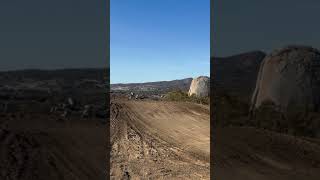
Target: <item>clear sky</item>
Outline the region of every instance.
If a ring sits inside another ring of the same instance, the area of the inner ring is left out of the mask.
[[[49,69],[72,68],[85,68],[106,67],[107,61],[107,25],[107,18],[106,14],[107,10],[106,1],[102,0],[20,0],[0,0],[0,21],[1,25],[0,32],[0,70],[30,69]]]
[[[158,81],[179,79],[204,75],[209,75],[210,71],[210,0],[111,0],[110,5],[110,41],[110,61],[111,83],[125,83]]]
[[[293,44],[312,46],[319,49],[320,47],[320,25],[319,21],[320,13],[320,0],[213,0],[213,27],[214,31],[213,36],[213,45],[211,49],[214,56],[227,56],[254,50],[262,50],[266,52],[269,52],[274,49]]]

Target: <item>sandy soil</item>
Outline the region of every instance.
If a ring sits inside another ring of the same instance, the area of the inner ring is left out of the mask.
[[[209,107],[195,104],[178,102],[148,101],[125,101],[116,101],[111,103],[111,128],[110,130],[112,151],[111,152],[111,179],[209,179],[210,169],[209,161],[210,153],[210,126]]]
[[[231,127],[227,128],[214,129],[213,139],[213,170],[214,178],[221,180],[228,180],[232,179],[243,180],[299,180],[303,179],[314,180],[318,180],[320,176],[320,141],[316,139],[308,139],[291,136],[253,128],[237,127]]]
[[[2,114],[0,119],[0,179],[17,180],[54,180],[58,180],[101,179],[105,179],[106,174],[105,167],[106,165],[105,158],[106,160],[105,125],[97,120],[88,120],[70,119],[67,121],[58,121],[56,117],[50,116],[43,114],[29,114],[22,117],[17,113],[15,114]]]

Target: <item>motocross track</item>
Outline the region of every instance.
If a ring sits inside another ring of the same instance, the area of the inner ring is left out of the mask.
[[[70,119],[67,121],[57,121],[57,118],[46,115],[36,114],[27,114],[22,117],[17,113],[13,114],[0,114],[0,179],[6,180],[68,180],[91,179],[105,179],[105,158],[106,147],[105,140],[105,125],[93,119],[89,120]]]
[[[319,139],[301,138],[260,129],[245,127],[227,127],[214,129],[213,140],[213,169],[213,179],[226,180],[234,179],[239,180],[300,180],[304,179],[311,180],[318,180],[320,176],[320,143]]]
[[[111,168],[110,175],[111,179],[210,179],[210,127],[209,106],[199,105],[190,103],[178,102],[152,101],[132,101],[123,100],[119,101],[115,101],[111,103],[111,126],[110,133],[112,150],[111,153]]]

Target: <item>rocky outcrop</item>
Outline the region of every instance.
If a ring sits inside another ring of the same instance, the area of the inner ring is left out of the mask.
[[[205,97],[209,96],[210,92],[210,78],[206,76],[200,76],[196,78],[195,78],[192,80],[188,94],[189,96],[194,95],[198,97]]]
[[[252,102],[251,111],[259,108],[263,103],[273,104],[278,110],[282,111],[286,110],[290,107],[298,107],[304,109],[311,109],[315,111],[319,110],[320,96],[320,52],[312,47],[298,46],[289,46],[287,47],[273,51],[270,55],[266,56],[260,66],[255,89],[252,98]]]

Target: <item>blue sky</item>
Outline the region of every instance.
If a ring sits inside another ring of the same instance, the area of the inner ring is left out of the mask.
[[[110,9],[110,61],[111,83],[126,83],[171,80],[210,74],[210,0],[115,0],[111,0]]]
[[[107,7],[106,1],[72,0],[56,0],[52,1],[36,0],[20,1],[22,0],[0,0],[0,20],[1,24],[0,33],[0,71],[14,70],[19,69],[50,69],[73,68],[105,68],[107,61],[107,32],[107,19],[106,15]]]
[[[303,45],[312,46],[316,48],[320,48],[319,37],[320,27],[320,23],[317,23],[320,15],[319,6],[320,8],[320,0],[269,0],[265,1],[243,0],[239,1],[233,0],[213,0],[213,17],[214,27],[212,53],[215,56],[229,56],[255,50],[262,50],[268,53],[273,50],[288,45]]]

